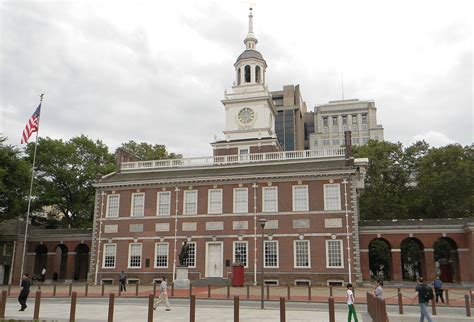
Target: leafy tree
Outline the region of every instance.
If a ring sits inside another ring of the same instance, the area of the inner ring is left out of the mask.
[[[391,274],[391,251],[390,247],[388,243],[382,239],[374,239],[369,245],[369,268],[374,278],[378,278],[381,271],[383,274],[383,278],[389,281]]]
[[[27,206],[27,199],[31,177],[31,167],[29,163],[22,158],[19,150],[12,146],[5,144],[6,137],[0,136],[0,221],[13,218],[17,218],[19,215],[26,214]]]
[[[47,138],[39,138],[36,159],[36,176],[35,183],[38,202],[43,206],[47,216],[36,219],[48,222],[58,220],[61,226],[80,227],[91,227],[94,208],[95,189],[92,185],[97,175],[112,172],[114,168],[114,158],[108,151],[108,147],[99,140],[93,141],[86,136],[82,135],[66,141]],[[28,158],[32,161],[34,150],[34,144],[30,143],[27,147]]]
[[[157,145],[159,144],[152,145],[145,142],[137,143],[133,140],[122,144],[121,147],[136,155],[139,159],[144,160],[174,159],[182,158],[182,154],[169,153],[167,150],[165,145]]]

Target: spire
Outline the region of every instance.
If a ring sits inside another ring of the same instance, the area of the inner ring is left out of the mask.
[[[249,30],[244,42],[246,45],[246,49],[254,49],[255,51],[255,47],[258,42],[253,32],[253,16],[252,12],[253,8],[251,6],[249,9]]]

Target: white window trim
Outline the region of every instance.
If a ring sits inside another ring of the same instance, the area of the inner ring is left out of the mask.
[[[102,278],[100,284],[101,285],[105,283],[103,282],[107,282],[107,284],[104,285],[115,285],[114,284],[114,280],[110,278]],[[108,282],[109,282],[111,283],[109,284]]]
[[[115,218],[119,217],[120,209],[120,194],[108,194],[107,196],[107,200],[105,216],[107,218]],[[118,204],[117,215],[115,216],[109,216],[109,205],[110,197],[112,197],[113,196],[117,196],[118,198]]]
[[[340,210],[342,209],[341,202],[341,188],[339,183],[331,184],[325,184],[323,185],[324,201],[324,209],[325,211],[330,210]],[[337,193],[338,199],[338,208],[330,209],[327,207],[326,196],[326,187],[335,187],[333,186],[337,186],[338,190],[338,195]]]
[[[143,260],[143,244],[141,243],[130,243],[128,249],[128,255],[127,268],[132,269],[141,269]],[[131,249],[132,245],[137,245],[137,244],[141,246],[140,249],[140,266],[130,266],[131,253]]]
[[[154,261],[154,268],[157,269],[168,268],[169,264],[169,258],[170,260],[169,251],[169,242],[156,242],[155,244]],[[167,265],[165,266],[157,266],[157,259],[156,261],[157,255],[157,251],[158,245],[162,245],[162,244],[166,245],[167,250],[166,251],[167,261]]]
[[[329,269],[337,269],[344,268],[344,249],[343,240],[338,240],[328,239],[325,241],[326,247],[326,251],[325,249],[326,257],[326,268]],[[329,266],[329,252],[328,243],[331,241],[336,241],[340,243],[341,247],[341,266]]]
[[[189,244],[194,244],[194,266],[187,266],[190,268],[196,268],[197,264],[197,243],[195,242],[189,242],[186,244],[191,245]]]
[[[311,248],[310,244],[311,244],[309,240],[294,240],[293,242],[294,264],[294,268],[311,268]],[[307,243],[308,247],[308,266],[297,266],[296,251],[296,246],[297,242],[303,242]]]
[[[183,204],[183,214],[186,215],[196,215],[198,212],[198,190],[186,190],[184,191]],[[187,195],[191,192],[195,192],[196,194],[196,207],[195,212],[191,213],[186,212],[186,209],[187,197],[188,199]]]
[[[131,202],[130,217],[144,217],[145,203],[145,193],[141,192],[139,193],[132,193],[131,198]],[[134,204],[135,200],[133,199],[138,195],[143,195],[143,207],[141,215],[135,215],[133,214],[134,210]]]
[[[171,192],[169,191],[161,191],[157,193],[157,200],[156,215],[159,216],[170,216],[171,214]],[[160,194],[167,194],[169,197],[169,202],[168,207],[167,214],[161,214],[159,213],[160,205]]]
[[[243,146],[238,148],[238,155],[239,161],[250,161],[250,146]],[[245,158],[242,158],[241,151],[242,150],[246,150],[249,152],[246,154],[244,154]]]
[[[277,279],[264,279],[264,285],[273,285],[278,286],[279,284],[279,280]]]
[[[274,186],[276,187],[270,186],[272,187],[263,187],[262,190],[262,212],[278,212],[278,187]],[[267,211],[265,205],[265,200],[266,190],[270,190],[271,189],[275,189],[276,191],[276,210],[274,211]]]
[[[293,185],[292,188],[292,211],[309,211],[309,190],[308,185]],[[295,191],[297,187],[306,187],[306,209],[304,210],[295,210]]]
[[[222,214],[223,194],[223,189],[209,189],[208,192],[208,214]],[[219,191],[220,193],[220,210],[216,212],[211,212],[211,191]]]
[[[279,258],[280,260],[279,251],[279,241],[277,240],[265,240],[264,243],[264,248],[263,250],[264,254],[263,258],[264,262],[264,268],[275,268],[275,269],[279,268]],[[276,250],[277,258],[276,263],[278,265],[274,266],[268,266],[266,265],[265,248],[265,244],[267,244],[268,243],[276,243]]]
[[[244,187],[240,188],[234,188],[233,191],[233,213],[248,213],[248,208],[249,204],[248,199],[248,188],[242,188]],[[237,212],[236,209],[236,191],[239,189],[243,190],[245,189],[246,193],[245,195],[246,197],[246,206],[247,204],[245,211],[241,212]]]
[[[117,262],[117,244],[115,243],[104,243],[102,257],[102,269],[115,269]],[[105,264],[105,254],[106,254],[105,250],[107,245],[114,245],[115,247],[114,264],[114,266],[112,267],[106,267]]]
[[[140,285],[141,283],[140,279],[138,278],[127,278],[126,282],[128,283],[126,284],[132,285],[136,285],[136,284]],[[135,283],[130,283],[132,282],[137,282]]]
[[[236,240],[238,241],[233,241],[233,263],[236,262],[236,256],[235,258],[236,252],[235,253],[236,243],[244,243],[248,246],[246,246],[247,250],[246,255],[246,266],[245,264],[244,268],[248,268],[249,263],[248,259],[249,251],[248,241],[240,241]]]
[[[297,286],[301,286],[303,285],[299,285],[296,283],[301,282],[307,283],[309,284],[305,286],[312,286],[311,280],[307,279],[295,279],[294,281],[294,285]]]

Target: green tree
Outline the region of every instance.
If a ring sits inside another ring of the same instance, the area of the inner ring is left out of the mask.
[[[182,154],[169,153],[167,150],[165,145],[159,145],[157,144],[153,145],[144,142],[138,143],[132,140],[126,143],[122,143],[121,147],[136,155],[139,159],[144,160],[174,159],[182,158]]]
[[[29,191],[29,186],[31,178],[31,165],[23,159],[19,150],[12,146],[5,144],[7,138],[0,136],[0,221],[13,218],[17,218],[19,215],[26,214],[27,206],[27,199]]]
[[[385,240],[381,239],[374,239],[369,245],[369,268],[373,276],[376,280],[379,276],[382,271],[384,280],[389,280],[391,276],[391,250],[389,244]]]
[[[36,176],[35,183],[37,199],[42,206],[48,217],[42,217],[41,220],[50,221],[56,218],[61,226],[80,227],[91,227],[94,210],[95,189],[92,185],[97,175],[109,173],[114,170],[114,157],[108,152],[108,147],[99,140],[94,141],[82,135],[66,141],[48,138],[39,138],[36,159]],[[30,143],[27,147],[28,158],[32,161],[34,150],[34,144]]]

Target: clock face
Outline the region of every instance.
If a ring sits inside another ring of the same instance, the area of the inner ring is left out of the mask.
[[[255,115],[254,111],[250,108],[246,107],[241,109],[238,114],[238,119],[241,123],[246,124],[247,124],[253,121],[255,116]]]

